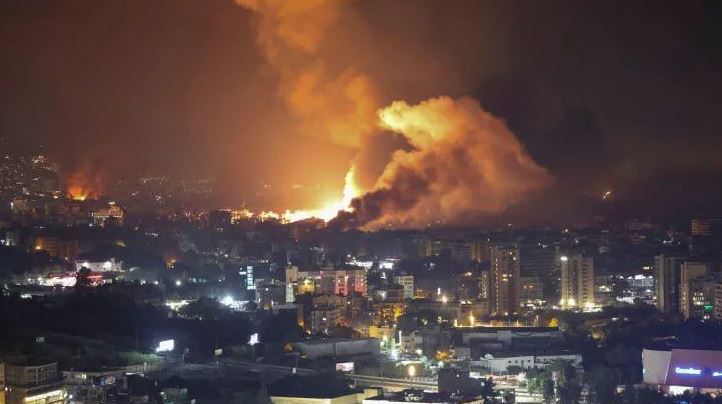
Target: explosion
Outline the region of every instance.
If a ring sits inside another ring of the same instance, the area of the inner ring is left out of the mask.
[[[352,67],[330,69],[321,49],[329,31],[336,28],[345,2],[338,0],[277,1],[272,0],[235,0],[242,6],[256,13],[257,39],[267,63],[279,76],[279,92],[290,112],[298,120],[300,132],[314,136],[322,136],[354,151],[356,156],[347,174],[342,198],[318,209],[285,213],[279,217],[287,222],[316,217],[346,227],[374,229],[384,226],[417,228],[435,224],[448,224],[480,216],[497,214],[547,185],[552,179],[545,169],[535,163],[502,121],[485,111],[471,98],[452,99],[448,97],[433,98],[412,106],[403,101],[395,101],[384,108],[373,80]],[[385,153],[375,153],[377,139],[400,135],[402,142],[389,152],[380,170],[369,170],[368,157]]]
[[[88,169],[83,168],[79,168],[66,176],[65,180],[68,194],[71,199],[79,201],[83,201],[89,198],[97,198],[100,194],[102,190],[102,179],[97,175],[92,175]]]
[[[551,181],[549,174],[526,154],[522,145],[501,120],[484,111],[476,101],[469,98],[453,99],[446,97],[439,97],[411,106],[402,101],[396,101],[379,111],[380,126],[403,134],[414,149],[396,151],[380,176],[373,190],[353,200],[351,209],[339,216],[339,221],[347,221],[346,225],[374,229],[384,226],[420,228],[434,224],[451,224],[482,216],[498,213],[532,193],[541,189]]]

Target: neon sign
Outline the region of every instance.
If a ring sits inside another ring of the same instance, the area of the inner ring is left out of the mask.
[[[700,375],[703,371],[701,369],[691,368],[684,368],[676,367],[674,371],[678,374],[696,375]]]

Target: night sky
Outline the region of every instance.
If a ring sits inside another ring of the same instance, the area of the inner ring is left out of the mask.
[[[607,189],[652,211],[680,211],[680,206],[706,213],[719,212],[722,176],[722,1],[407,1],[347,1],[319,50],[330,72],[350,67],[373,78],[384,105],[401,98],[413,103],[435,96],[474,97],[485,110],[504,120],[534,160],[556,178],[555,193],[600,195]],[[277,73],[267,65],[256,41],[254,13],[228,0],[156,0],[152,1],[102,0],[6,0],[0,3],[0,133],[8,147],[21,149],[40,145],[67,169],[85,164],[116,178],[152,173],[217,177],[225,187],[228,200],[238,200],[260,182],[318,184],[334,193],[340,189],[353,152],[343,144],[302,132],[279,95]],[[388,153],[378,152],[379,160],[388,159]]]

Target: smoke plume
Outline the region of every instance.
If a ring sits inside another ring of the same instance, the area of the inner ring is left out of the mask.
[[[373,80],[350,66],[331,70],[321,51],[326,37],[335,29],[343,29],[339,23],[345,2],[337,0],[267,1],[236,0],[239,4],[257,13],[258,42],[268,64],[278,76],[280,95],[304,132],[324,137],[354,150],[356,155],[348,175],[344,195],[348,198],[350,188],[356,191],[349,209],[340,211],[334,223],[344,227],[375,229],[385,226],[400,227],[421,227],[465,221],[479,216],[496,214],[548,184],[552,179],[545,169],[535,163],[501,120],[484,111],[476,101],[470,98],[452,99],[448,97],[433,98],[413,106],[398,100],[383,108]],[[374,155],[387,157],[379,164]]]
[[[352,211],[340,216],[339,220],[351,221],[348,225],[372,229],[384,226],[418,228],[427,226],[459,223],[483,216],[497,213],[548,185],[551,179],[545,169],[535,163],[501,120],[484,111],[476,101],[469,98],[453,99],[446,97],[439,97],[411,106],[402,101],[396,101],[379,111],[380,124],[405,136],[414,149],[396,151],[377,182],[375,190],[353,200]]]
[[[236,0],[239,5],[256,12],[256,25],[258,42],[268,65],[278,74],[280,95],[293,115],[298,121],[301,129],[304,133],[328,138],[341,145],[354,148],[362,147],[365,137],[374,131],[376,112],[380,105],[372,80],[349,66],[340,70],[331,68],[319,51],[327,32],[333,27],[342,11],[344,2],[337,0],[278,1],[274,0]]]

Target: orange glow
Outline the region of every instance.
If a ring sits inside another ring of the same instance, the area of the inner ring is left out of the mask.
[[[319,209],[305,210],[287,211],[281,215],[282,220],[288,222],[294,222],[314,218],[320,219],[328,221],[336,217],[339,211],[348,211],[352,200],[361,194],[355,184],[354,177],[356,167],[352,166],[345,176],[345,183],[341,199],[336,201],[329,202]]]
[[[331,201],[316,209],[300,210],[287,210],[281,213],[270,211],[263,211],[255,213],[245,209],[240,211],[236,211],[237,218],[255,218],[261,220],[277,220],[286,223],[291,223],[316,218],[327,222],[337,216],[339,211],[348,211],[352,200],[361,194],[355,183],[354,176],[356,167],[352,166],[345,175],[345,183],[342,195],[340,199],[335,201]]]
[[[88,170],[82,169],[78,169],[66,177],[67,187],[67,192],[71,199],[79,201],[83,201],[89,198],[97,198],[101,192],[102,186],[102,180],[96,175],[90,174]]]

